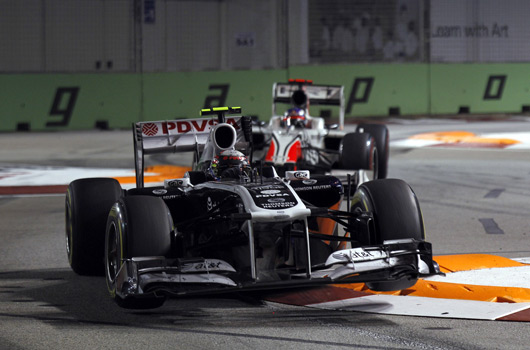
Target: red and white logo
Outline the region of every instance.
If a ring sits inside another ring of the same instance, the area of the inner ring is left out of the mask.
[[[158,128],[156,124],[154,123],[147,123],[142,125],[142,134],[148,136],[155,136],[158,132]]]

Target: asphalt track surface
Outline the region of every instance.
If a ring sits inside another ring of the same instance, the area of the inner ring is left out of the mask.
[[[516,322],[386,315],[367,312],[327,310],[265,302],[254,297],[171,299],[162,308],[146,311],[121,310],[107,296],[105,282],[102,278],[77,276],[69,269],[64,246],[64,195],[0,196],[0,349],[122,349],[126,348],[173,349],[528,349],[530,341],[528,322]],[[394,145],[391,149],[389,177],[401,178],[408,182],[418,195],[425,219],[427,238],[433,245],[435,255],[470,254],[491,254],[508,258],[530,257],[530,230],[528,215],[530,211],[530,151],[523,146],[514,149],[472,145],[417,147],[400,141],[420,133],[437,131],[464,130],[476,133],[522,132],[530,129],[530,122],[524,117],[508,120],[464,122],[443,120],[392,121],[388,124]],[[129,169],[133,167],[132,136],[129,131],[92,131],[63,133],[1,134],[0,139],[0,176],[12,176],[13,169],[32,167],[96,167]],[[185,166],[190,159],[178,159],[171,156],[149,160],[153,163],[180,163]]]

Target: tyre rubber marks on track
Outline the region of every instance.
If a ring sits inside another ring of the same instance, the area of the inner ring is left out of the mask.
[[[504,234],[504,232],[498,225],[493,218],[483,218],[479,219],[479,221],[483,226],[486,233],[491,234]],[[494,189],[490,191],[484,196],[484,198],[489,199],[495,199],[499,197],[504,191],[506,189]]]
[[[491,234],[504,234],[504,232],[492,218],[482,218],[478,220],[483,226],[486,233]]]

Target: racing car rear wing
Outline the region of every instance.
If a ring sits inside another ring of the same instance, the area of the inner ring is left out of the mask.
[[[320,105],[337,106],[340,108],[339,113],[339,120],[341,130],[344,124],[345,105],[344,100],[344,87],[337,85],[313,85],[312,81],[298,80],[292,80],[288,83],[273,83],[273,115],[277,115],[276,108],[277,103],[292,104],[296,94],[300,91],[304,93],[308,102],[313,105]]]
[[[244,130],[245,119],[250,117],[234,116],[225,116],[225,114],[232,113],[241,113],[241,108],[220,107],[218,108],[206,109],[201,111],[201,115],[215,115],[215,116],[204,118],[140,122],[133,123],[134,146],[136,178],[136,184],[138,188],[142,188],[144,184],[144,155],[149,154],[187,152],[195,152],[195,159],[198,160],[200,154],[205,149],[205,145],[210,141],[210,133],[212,129],[218,125],[231,126],[235,131],[234,137],[230,134],[224,133],[223,137],[230,138],[230,140],[212,140],[218,148],[220,143],[228,147],[248,142],[248,134],[246,137]]]

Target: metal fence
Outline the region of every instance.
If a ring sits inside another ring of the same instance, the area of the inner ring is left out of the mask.
[[[530,51],[526,44],[530,38],[526,18],[530,11],[530,2],[523,0],[355,0],[0,0],[0,73],[134,72],[160,72],[287,68],[293,65],[412,62],[530,62]]]

